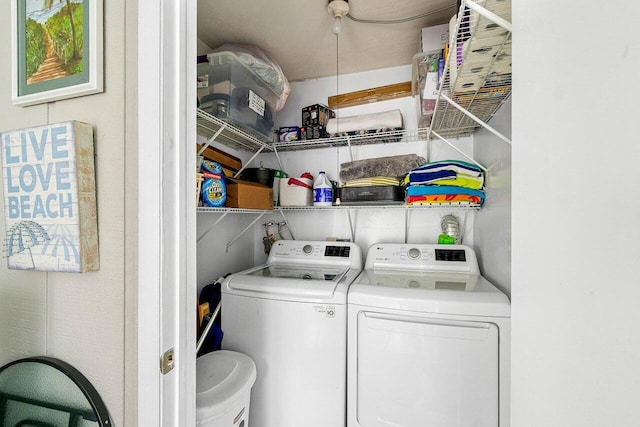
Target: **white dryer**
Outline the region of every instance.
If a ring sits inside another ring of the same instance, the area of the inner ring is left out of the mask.
[[[460,245],[406,244],[384,244],[372,245],[368,252],[364,271],[350,287],[348,295],[348,427],[413,427],[426,426],[449,427],[508,427],[510,414],[510,304],[507,296],[480,275],[476,255],[471,248]]]
[[[251,393],[250,416],[252,427],[344,427],[346,418],[346,391],[347,289],[363,268],[361,249],[354,243],[280,240],[273,244],[266,264],[227,277],[222,284],[222,328],[224,332],[222,348],[247,354],[256,363],[257,377]]]

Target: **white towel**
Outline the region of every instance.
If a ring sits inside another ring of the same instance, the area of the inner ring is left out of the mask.
[[[384,112],[367,114],[355,116],[329,119],[326,127],[326,131],[331,134],[369,130],[390,129],[401,129],[403,124],[401,111],[399,109]]]

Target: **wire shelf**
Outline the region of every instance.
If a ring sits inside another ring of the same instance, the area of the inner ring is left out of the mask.
[[[285,142],[266,142],[247,130],[232,123],[220,119],[202,110],[197,109],[197,133],[204,137],[235,149],[254,152],[259,150],[278,151],[292,151],[335,147],[393,143],[404,142],[426,141],[428,134],[428,128],[422,128],[410,130],[398,130],[357,134],[358,135],[346,135],[334,137]]]
[[[453,207],[457,208],[472,209],[480,209],[482,205],[476,204],[471,205],[458,202],[445,202],[437,204],[409,205],[404,203],[382,204],[377,204],[373,203],[367,204],[345,204],[337,206],[315,207],[317,206],[282,206],[276,207],[273,209],[288,211],[301,211],[346,210],[358,210],[401,209],[408,209],[415,210],[426,209],[449,208]]]
[[[461,6],[456,24],[456,33],[455,46],[450,46],[440,87],[431,122],[431,128],[444,137],[456,137],[469,135],[483,125],[470,116],[473,116],[486,124],[511,94],[511,61],[512,57],[511,6],[510,1],[498,0],[464,0]]]
[[[324,206],[277,206],[272,210],[265,210],[247,209],[222,207],[218,208],[206,207],[197,207],[197,213],[229,213],[252,214],[256,215],[273,213],[274,214],[280,211],[343,211],[352,210],[405,209],[417,210],[426,209],[451,208],[473,209],[480,209],[482,205],[476,204],[470,205],[457,202],[442,203],[429,205],[408,205],[403,203],[391,204],[363,204]]]
[[[209,139],[214,137],[215,141],[235,149],[245,151],[257,151],[261,149],[265,149],[272,150],[272,146],[256,135],[227,121],[218,118],[200,109],[196,109],[196,113],[197,133]]]
[[[334,147],[351,146],[355,146],[377,144],[386,144],[402,142],[426,141],[428,131],[427,127],[413,130],[398,130],[370,133],[365,133],[354,135],[347,135],[328,138],[311,139],[298,141],[284,142],[272,143],[273,148],[278,151],[292,151]]]
[[[251,214],[262,214],[266,212],[272,212],[269,210],[250,209],[238,208],[234,208],[220,207],[216,208],[212,207],[197,207],[196,210],[199,213],[223,213],[228,212],[228,213]]]

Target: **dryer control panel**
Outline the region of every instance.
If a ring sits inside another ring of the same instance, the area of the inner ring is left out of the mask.
[[[472,248],[464,245],[414,244],[395,244],[386,243],[372,245],[369,249],[366,260],[365,269],[405,269],[421,271],[438,271],[455,272],[471,274],[479,274],[479,269],[475,253]]]

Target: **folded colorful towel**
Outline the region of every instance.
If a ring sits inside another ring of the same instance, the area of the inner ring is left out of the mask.
[[[412,205],[430,205],[447,204],[466,205],[464,206],[480,205],[483,203],[483,199],[476,195],[454,194],[439,194],[435,195],[413,196],[407,196],[407,204]]]
[[[412,185],[407,188],[407,196],[443,195],[462,195],[477,196],[484,202],[485,195],[483,191],[479,190],[455,186],[419,185]]]
[[[430,171],[445,169],[454,170],[462,173],[466,173],[472,175],[480,176],[482,173],[482,169],[478,166],[474,164],[467,162],[459,160],[444,160],[440,161],[436,161],[427,163],[415,169],[428,170],[432,170]]]
[[[460,173],[457,177],[453,178],[435,179],[428,184],[432,185],[451,186],[456,186],[468,188],[473,189],[482,189],[484,186],[484,179],[481,177],[474,177],[467,175],[460,175]]]
[[[428,184],[435,180],[451,178],[455,178],[458,174],[452,170],[436,170],[432,171],[426,170],[421,170],[421,168],[412,170],[407,176],[406,181],[407,184]]]
[[[425,164],[410,171],[405,178],[405,185],[425,184],[446,185],[456,185],[469,188],[480,189],[484,187],[484,175],[482,169],[473,164],[457,160],[445,160]]]

